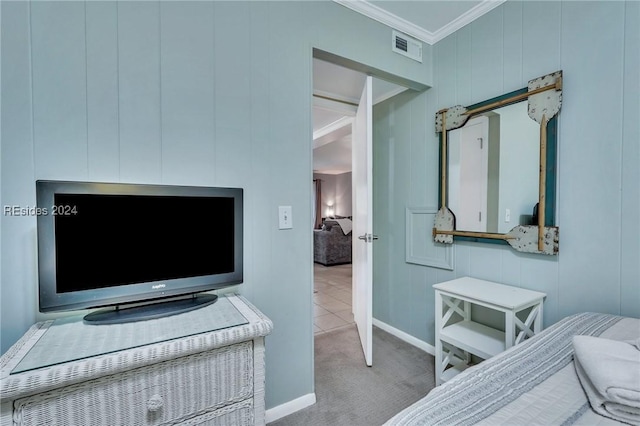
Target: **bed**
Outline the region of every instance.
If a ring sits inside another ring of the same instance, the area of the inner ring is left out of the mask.
[[[387,422],[385,426],[428,425],[604,425],[623,423],[595,412],[577,374],[574,359],[574,336],[599,336],[603,342],[618,341],[614,344],[625,344],[631,341],[640,342],[640,319],[593,313],[581,313],[567,317],[533,337],[488,360],[469,368],[449,381],[434,389],[425,397],[394,416]],[[640,387],[640,364],[630,364],[639,366],[629,377]]]

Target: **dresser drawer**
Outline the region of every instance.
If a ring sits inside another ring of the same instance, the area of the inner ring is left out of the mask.
[[[242,343],[168,361],[107,377],[90,381],[15,401],[14,406],[14,425],[157,425],[177,423],[189,419],[193,420],[223,407],[252,398],[253,390],[253,341]],[[220,415],[211,417],[211,424],[216,424],[215,419],[225,414],[222,410]],[[206,425],[208,420],[203,420]]]
[[[253,399],[249,399],[239,403],[233,404],[214,411],[210,412],[204,414],[180,423],[181,426],[241,426],[255,426]]]

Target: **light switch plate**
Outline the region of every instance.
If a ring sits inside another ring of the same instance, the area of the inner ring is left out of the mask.
[[[292,218],[292,206],[279,206],[279,229],[293,229]]]

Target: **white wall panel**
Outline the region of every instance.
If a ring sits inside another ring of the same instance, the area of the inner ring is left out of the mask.
[[[387,230],[378,230],[376,226],[376,213],[374,209],[374,231],[382,239],[390,241],[390,259],[393,264],[402,264],[406,261],[404,238],[405,224],[402,218],[405,213],[406,201],[411,198],[410,193],[411,189],[410,174],[412,134],[413,130],[410,121],[412,104],[419,99],[406,92],[393,98],[392,105],[393,126],[390,130],[390,146],[394,149],[393,164],[394,174],[391,189],[392,198],[389,204],[389,210],[392,216],[391,225]],[[392,314],[393,324],[399,324],[397,328],[410,331],[413,327],[413,316],[406,314],[412,312],[410,307],[414,289],[412,285],[411,274],[412,265],[405,265],[408,267],[392,271],[390,284]],[[377,317],[374,310],[374,317]],[[374,191],[376,186],[374,181]]]
[[[623,72],[624,2],[567,2],[562,5],[562,66],[565,73],[563,107],[560,113],[559,152],[559,222],[560,226],[559,311],[561,315],[583,310],[618,312],[620,308],[620,244],[621,238],[620,219],[621,187],[622,105],[623,83],[620,77]],[[606,218],[614,218],[615,226],[593,226]]]
[[[123,182],[159,183],[162,179],[162,157],[160,71],[160,10],[158,2],[118,2],[118,32],[119,108],[120,154],[120,177]]]
[[[430,167],[424,168],[425,161],[438,146],[424,144],[424,140],[434,127],[422,117],[433,115],[426,110],[434,108],[428,103],[426,93],[405,92],[379,104],[374,107],[374,231],[380,238],[374,245],[374,318],[425,339],[430,329],[426,326],[430,317],[424,309],[424,300],[430,298],[429,283],[437,273],[407,262],[407,256],[419,262],[444,258],[436,247],[430,249],[423,247],[424,241],[430,230],[421,214],[413,214],[420,211],[413,202],[431,200],[430,205],[437,204],[426,191],[424,184],[427,180],[434,182],[437,174]]]
[[[523,8],[524,2],[509,2],[504,4],[503,13],[503,33],[506,34],[503,41],[503,91],[508,92],[521,88],[525,85],[526,81],[523,76],[523,53],[522,49],[523,37],[522,30]]]
[[[254,213],[251,220],[245,220],[245,240],[248,244],[245,254],[245,282],[256,284],[242,291],[255,300],[269,300],[274,288],[265,284],[276,278],[278,269],[274,267],[270,256],[261,255],[264,247],[270,248],[272,243],[272,232],[267,232],[277,219],[277,213],[271,209],[273,192],[278,190],[271,183],[272,166],[269,161],[265,161],[270,155],[269,118],[271,113],[267,107],[270,94],[269,88],[270,70],[269,38],[264,35],[269,33],[269,3],[255,3],[251,9],[249,16],[251,43],[252,66],[249,78],[251,100],[245,113],[250,123],[251,150],[243,156],[252,165],[251,181],[245,191],[245,205],[248,210]],[[264,304],[266,314],[270,315],[271,306]],[[266,362],[270,362],[268,353]]]
[[[496,8],[478,20],[471,23],[472,36],[471,43],[471,71],[472,103],[476,103],[503,93],[503,83],[502,79],[503,67],[503,17],[502,8]],[[443,54],[442,59],[455,53],[451,52]]]
[[[87,90],[85,28],[85,4],[80,2],[64,2],[59,4],[48,2],[31,2],[31,44],[33,99],[33,115],[36,176],[40,179],[86,179],[88,175],[87,141]]]
[[[215,95],[216,137],[214,170],[217,184],[224,186],[247,186],[251,181],[252,164],[250,160],[252,147],[251,138],[251,72],[253,59],[251,55],[253,42],[249,31],[236,31],[245,22],[250,21],[251,11],[248,3],[234,3],[217,2],[214,9]]]
[[[559,268],[560,262],[556,259],[545,256],[524,255],[522,259],[521,268],[521,287],[532,290],[543,292],[547,294],[544,304],[544,327],[548,326],[556,322],[565,315],[560,310],[560,304],[564,302],[559,298],[560,287],[564,284],[559,281]],[[575,301],[568,301],[567,306],[573,307],[576,311],[580,311],[580,304]]]
[[[407,207],[405,223],[406,235],[405,262],[449,270],[454,270],[454,254],[453,246],[442,246],[431,240],[425,241],[425,235],[431,234],[433,228],[433,224],[438,210],[436,206],[428,206],[424,207]]]
[[[412,128],[411,138],[408,142],[410,146],[410,164],[409,162],[411,187],[410,190],[410,197],[412,205],[429,205],[428,194],[423,183],[429,179],[430,171],[425,165],[432,151],[428,145],[423,143],[427,138],[427,134],[434,129],[429,121],[424,118],[431,116],[427,111],[426,97],[422,96],[420,102],[416,102],[412,103],[413,107],[409,110],[409,120],[408,125]],[[418,96],[418,94],[413,94],[413,96]]]
[[[561,21],[561,10],[562,2],[528,1],[522,3],[523,10],[522,17],[522,55],[524,79],[522,87],[526,85],[528,80],[556,71],[565,65],[561,62]],[[510,38],[512,33],[505,33],[505,38]],[[562,16],[565,19],[573,19],[570,17]]]
[[[215,129],[214,112],[214,50],[211,45],[214,35],[214,4],[209,2],[194,2],[186,3],[160,2],[161,23],[160,53],[161,67],[161,87],[162,181],[166,183],[210,185],[214,184]]]
[[[464,80],[464,78],[459,79],[457,73],[458,68],[456,55],[447,55],[446,52],[456,52],[457,34],[454,34],[447,37],[435,46],[436,57],[442,57],[442,60],[434,64],[438,81],[440,82],[437,88],[437,99],[440,104],[444,104],[450,106],[456,105],[456,83],[460,80]],[[469,78],[471,69],[469,67]],[[432,125],[431,129],[436,129]]]
[[[90,181],[119,181],[120,165],[118,85],[118,29],[117,6],[116,2],[86,2],[86,36],[87,107],[87,135],[88,175]]]
[[[433,273],[428,268],[420,267],[412,264],[409,268],[409,281],[416,284],[410,287],[411,291],[407,303],[406,308],[410,313],[411,317],[411,321],[409,330],[409,334],[414,335],[428,329],[428,323],[430,319],[430,315],[424,308],[424,303],[428,303],[430,300],[433,305],[435,296],[431,296],[432,290],[428,284],[428,276]]]
[[[454,48],[456,61],[455,71],[456,79],[455,91],[453,92],[456,98],[455,102],[460,105],[468,105],[472,104],[472,94],[473,90],[472,83],[472,36],[473,34],[471,25],[467,25],[456,32],[455,35],[456,43]],[[443,69],[442,71],[445,75],[450,72],[450,69]],[[447,91],[442,91],[443,95]]]
[[[640,317],[640,291],[637,286],[640,281],[640,125],[638,119],[640,115],[640,79],[637,74],[640,69],[640,2],[627,2],[625,6],[625,42],[624,73],[623,77],[624,85],[623,102],[624,114],[622,118],[623,125],[622,166],[622,187],[621,224],[622,234],[628,237],[622,239],[621,250],[621,314]]]
[[[461,243],[454,244],[455,250],[456,268],[455,270],[456,274],[456,278],[467,276],[471,276],[471,249],[474,243],[461,242]]]
[[[375,212],[374,223],[374,231],[387,239],[386,230],[391,227],[393,216],[390,211],[391,189],[394,174],[393,151],[390,138],[391,116],[390,109],[391,101],[387,100],[373,107],[373,147],[374,187],[373,208]],[[389,302],[392,291],[391,287],[392,273],[399,268],[390,259],[390,251],[391,243],[390,239],[382,243],[379,239],[373,246],[374,263],[373,268],[374,283],[373,300],[373,310],[375,318],[386,323],[390,323],[390,315]]]
[[[250,9],[247,2],[214,2],[214,22],[215,82],[215,100],[216,126],[227,127],[239,130],[250,129],[247,125],[249,107],[251,100],[251,83],[252,43],[249,31],[237,31],[244,23],[250,20]],[[216,170],[217,174],[222,165],[217,165]]]
[[[501,250],[501,282],[518,287],[522,287],[521,273],[522,275],[522,259],[526,256],[514,250],[508,249],[510,250]]]
[[[469,272],[470,276],[482,279],[498,282],[502,282],[501,269],[502,261],[501,252],[504,248],[502,245],[498,246],[497,244],[476,243],[469,246],[470,253]]]
[[[35,181],[30,60],[29,4],[25,2],[3,2],[0,29],[2,64],[11,63],[10,67],[2,66],[0,87],[1,117],[0,135],[1,145],[1,173],[0,198],[2,206],[35,206]],[[18,217],[7,215],[3,213],[0,217],[2,228],[1,255],[0,296],[0,334],[3,340],[3,352],[6,347],[5,341],[15,342],[35,320],[36,302],[36,288],[33,284],[37,278],[34,267],[15,267],[15,265],[36,265],[35,217]]]

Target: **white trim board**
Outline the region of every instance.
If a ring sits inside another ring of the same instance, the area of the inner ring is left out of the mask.
[[[426,342],[419,339],[405,332],[387,324],[379,320],[374,318],[373,321],[373,325],[406,342],[430,354],[431,355],[435,356],[435,347]]]
[[[365,0],[332,0],[335,2],[354,11],[404,33],[409,36],[414,37],[430,45],[434,44],[461,28],[477,19],[492,10],[507,0],[484,0],[479,4],[452,21],[435,31],[431,32],[415,24],[397,16]]]
[[[267,410],[265,413],[265,422],[270,423],[308,407],[316,403],[316,397],[315,393],[308,394]]]
[[[436,216],[438,212],[437,207],[406,207],[405,227],[406,241],[405,262],[449,270],[454,270],[455,258],[455,252],[453,248],[453,244],[437,244],[432,241],[425,244],[424,239],[420,239],[419,236],[429,235]]]

